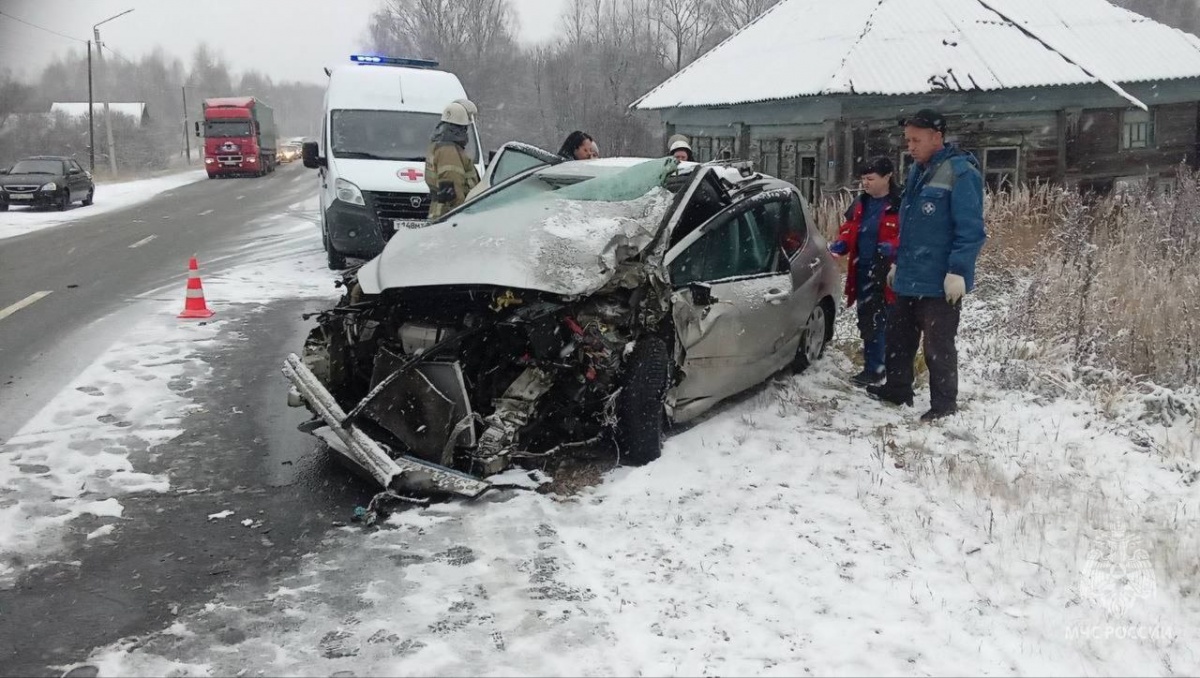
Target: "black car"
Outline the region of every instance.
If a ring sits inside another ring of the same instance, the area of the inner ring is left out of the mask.
[[[93,204],[95,185],[91,175],[72,158],[56,156],[36,156],[21,160],[10,167],[0,171],[0,211],[7,211],[10,205],[21,205],[43,207],[55,207],[60,210],[66,210],[72,202],[81,201],[84,206]]]

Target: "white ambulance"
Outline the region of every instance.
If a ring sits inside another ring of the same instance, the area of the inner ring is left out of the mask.
[[[304,144],[304,165],[319,170],[321,229],[330,268],[345,268],[347,256],[368,259],[378,255],[395,230],[424,225],[431,200],[424,177],[425,155],[445,105],[468,96],[456,75],[437,69],[434,61],[354,54],[349,65],[327,70],[329,78],[325,94],[320,140]],[[478,132],[472,120],[467,151],[483,172]]]

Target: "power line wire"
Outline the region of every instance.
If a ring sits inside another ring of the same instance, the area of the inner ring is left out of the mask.
[[[0,15],[36,29],[44,31],[63,38],[86,44],[86,40],[81,39],[58,32],[32,23],[0,11]]]
[[[114,50],[107,43],[101,44],[101,48],[106,50],[130,65],[134,66],[138,65]]]

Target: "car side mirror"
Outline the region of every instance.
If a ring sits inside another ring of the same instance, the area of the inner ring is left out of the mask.
[[[82,173],[83,172],[79,169],[75,168],[72,168],[68,170],[68,174],[71,175],[77,175]]]
[[[9,174],[9,168],[0,168],[0,175],[5,175]]]
[[[322,167],[327,166],[327,159],[319,156],[319,151],[317,142],[305,142],[302,147],[302,153],[303,163],[306,168],[315,169]]]
[[[691,291],[692,299],[694,306],[703,307],[709,306],[716,302],[712,294],[712,289],[709,284],[700,282],[692,282],[687,285],[687,289]]]
[[[195,135],[198,139],[202,136],[201,133],[200,124],[198,121],[194,123]]]
[[[489,152],[487,161],[487,165],[490,166],[494,159],[497,154],[497,150],[494,149]]]

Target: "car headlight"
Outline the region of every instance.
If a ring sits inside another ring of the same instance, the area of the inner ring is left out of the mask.
[[[53,191],[57,190],[57,184],[54,182],[49,182],[40,187],[40,191]]]
[[[343,179],[338,178],[335,183],[336,196],[338,200],[349,203],[365,206],[365,201],[359,188],[355,185]]]

